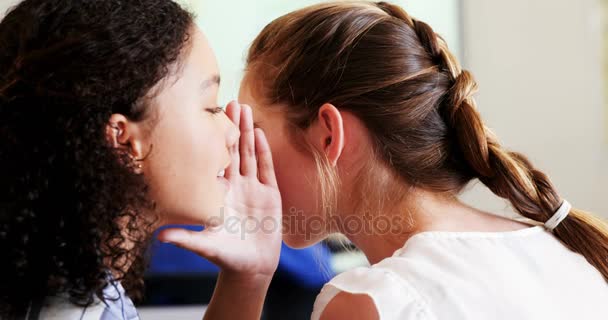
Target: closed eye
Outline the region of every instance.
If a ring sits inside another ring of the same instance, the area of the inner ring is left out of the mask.
[[[220,107],[217,107],[213,108],[207,108],[206,111],[210,112],[212,114],[218,114],[225,111],[224,110],[224,109]]]

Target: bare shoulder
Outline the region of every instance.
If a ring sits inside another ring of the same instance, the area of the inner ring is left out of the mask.
[[[379,320],[379,315],[372,298],[364,294],[352,294],[345,292],[341,292],[332,299],[322,312],[320,320]]]

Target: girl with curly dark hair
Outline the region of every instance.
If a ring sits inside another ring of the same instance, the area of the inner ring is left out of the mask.
[[[0,319],[138,319],[130,298],[138,298],[141,291],[145,252],[153,231],[160,226],[170,224],[197,224],[209,226],[199,233],[170,228],[159,235],[160,239],[194,251],[223,267],[215,294],[205,317],[258,318],[264,295],[277,264],[281,238],[279,228],[251,234],[250,239],[242,240],[243,225],[234,222],[263,218],[278,223],[281,207],[268,146],[262,132],[253,129],[251,108],[231,102],[226,110],[229,118],[217,104],[219,74],[214,54],[202,32],[194,26],[192,15],[170,0],[25,0],[12,9],[0,23],[0,212],[0,271],[5,277],[0,283]],[[226,302],[237,301],[246,294],[248,300],[237,308]],[[225,222],[231,220],[233,225],[227,229]]]

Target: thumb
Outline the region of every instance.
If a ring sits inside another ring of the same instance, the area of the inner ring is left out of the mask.
[[[209,232],[188,230],[180,228],[170,228],[160,231],[157,237],[159,241],[173,244],[179,247],[193,252],[207,259],[214,259],[217,255],[217,249],[219,246]]]

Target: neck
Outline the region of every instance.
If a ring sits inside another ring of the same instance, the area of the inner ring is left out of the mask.
[[[366,217],[365,221],[372,219],[371,226],[385,226],[379,220],[390,221],[390,227],[380,229],[372,228],[350,232],[343,227],[341,231],[364,253],[371,264],[375,264],[388,257],[392,256],[395,251],[403,247],[408,240],[417,233],[433,231],[464,232],[500,232],[517,230],[529,227],[529,225],[509,219],[475,209],[463,203],[456,198],[426,191],[417,190],[411,193],[406,200],[398,204],[393,204],[393,210],[383,210],[372,216]]]

